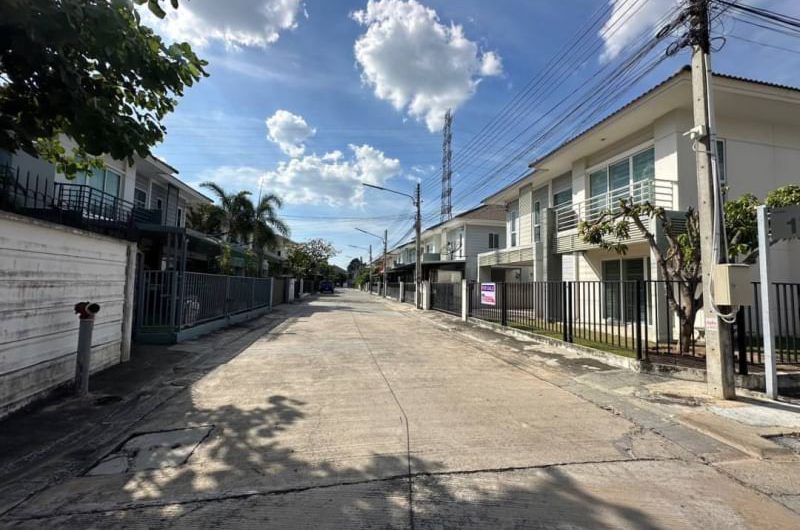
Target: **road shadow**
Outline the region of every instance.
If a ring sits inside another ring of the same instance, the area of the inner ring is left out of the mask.
[[[302,422],[314,421],[306,410],[314,408],[312,403],[282,395],[269,395],[260,406],[245,408],[229,405],[208,408],[193,406],[192,389],[187,387],[161,416],[173,416],[172,427],[210,425],[211,432],[192,452],[185,464],[99,476],[82,476],[45,491],[13,511],[3,522],[10,528],[288,528],[404,528],[425,529],[462,528],[567,528],[608,529],[623,527],[652,529],[659,528],[647,514],[632,506],[619,505],[596,497],[565,470],[554,467],[504,472],[444,472],[439,465],[419,456],[404,454],[373,454],[349,464],[334,454],[326,458],[297,448],[303,443],[291,431]]]

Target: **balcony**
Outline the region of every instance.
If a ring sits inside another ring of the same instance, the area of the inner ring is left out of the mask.
[[[597,222],[604,213],[620,211],[620,200],[626,200],[636,204],[642,204],[648,202],[670,208],[673,203],[673,183],[669,182],[649,180],[632,183],[628,186],[617,188],[605,193],[591,197],[584,201],[565,205],[553,209],[553,249],[557,254],[590,249],[595,247],[582,241],[577,229],[580,222],[585,221],[589,223]],[[629,241],[635,242],[644,240],[643,234],[632,224],[629,231]]]
[[[478,263],[479,267],[503,266],[528,266],[532,265],[534,254],[533,245],[524,245],[522,246],[495,250],[488,252],[478,254]]]
[[[0,208],[44,220],[130,240],[136,240],[136,224],[141,223],[161,224],[161,211],[137,208],[131,203],[87,185],[55,182],[51,178],[41,178],[29,175],[21,176],[20,172],[3,166],[0,170]]]

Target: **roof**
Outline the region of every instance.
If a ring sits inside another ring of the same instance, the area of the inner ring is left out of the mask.
[[[566,140],[542,156],[527,165],[533,170],[484,199],[485,202],[511,188],[515,187],[531,177],[536,167],[559,151],[590,134],[631,108],[637,105],[650,96],[682,76],[691,75],[691,65],[684,65],[679,70],[601,119],[577,134]],[[714,78],[724,79],[761,86],[800,93],[800,87],[781,84],[721,73],[713,73]]]

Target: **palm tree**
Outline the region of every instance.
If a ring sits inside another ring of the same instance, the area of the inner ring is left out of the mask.
[[[201,184],[200,186],[209,190],[215,195],[219,202],[218,207],[222,213],[222,231],[225,241],[246,243],[249,235],[248,227],[249,225],[247,210],[253,208],[249,196],[252,194],[248,191],[243,191],[233,194],[227,193],[222,187],[215,183],[209,181]]]
[[[252,202],[249,191],[241,191],[235,194],[226,193],[224,189],[214,182],[205,182],[200,185],[210,190],[215,194],[220,203],[217,207],[222,213],[222,222],[227,241],[231,241],[249,245],[258,258],[258,274],[262,273],[263,256],[265,248],[274,247],[278,242],[278,236],[288,237],[290,233],[289,227],[278,216],[276,211],[282,207],[282,200],[276,194],[268,194],[261,197],[257,205]]]

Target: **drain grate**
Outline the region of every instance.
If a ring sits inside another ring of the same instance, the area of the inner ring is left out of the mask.
[[[795,452],[800,453],[800,433],[792,433],[766,436],[764,437],[779,445],[789,448]]]
[[[86,475],[108,475],[179,466],[185,464],[188,459],[197,447],[210,433],[214,425],[134,434],[117,449],[107,455],[88,471]]]

